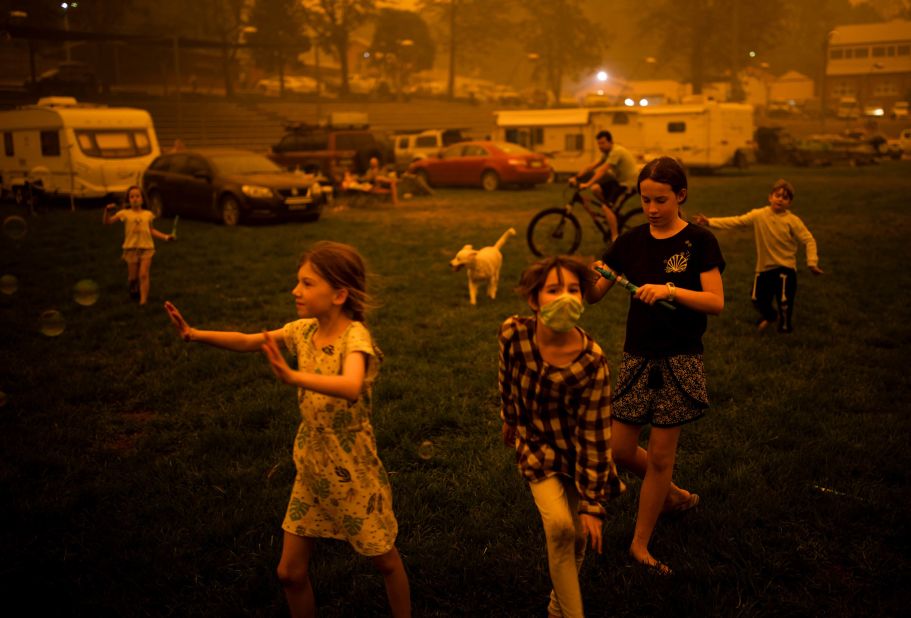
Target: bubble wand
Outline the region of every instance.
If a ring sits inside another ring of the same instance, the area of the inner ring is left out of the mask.
[[[174,240],[178,239],[177,238],[177,228],[179,220],[179,215],[175,215],[174,222],[173,220],[171,235]]]
[[[604,269],[598,266],[594,266],[594,269],[603,277],[613,281],[628,291],[632,295],[636,293],[639,287],[632,283],[623,276],[619,277],[609,270]],[[674,310],[677,308],[673,304],[665,300],[658,300],[657,304],[668,310]]]

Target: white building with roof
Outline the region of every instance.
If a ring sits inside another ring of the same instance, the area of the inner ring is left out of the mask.
[[[890,105],[899,100],[907,100],[911,91],[911,21],[898,19],[887,22],[838,26],[830,32],[827,38],[827,57],[824,92],[827,105],[832,109],[842,97],[853,97],[862,105]]]

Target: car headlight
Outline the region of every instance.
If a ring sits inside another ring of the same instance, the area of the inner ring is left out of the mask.
[[[269,198],[273,197],[273,192],[271,188],[255,185],[243,185],[241,189],[246,196],[253,198]]]
[[[525,165],[525,160],[523,159],[508,159],[508,164],[512,166],[520,166]]]

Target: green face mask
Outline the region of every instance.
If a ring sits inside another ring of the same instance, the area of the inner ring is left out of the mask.
[[[584,309],[582,302],[572,295],[565,293],[540,308],[539,313],[542,323],[557,332],[567,332],[573,329],[578,321]]]

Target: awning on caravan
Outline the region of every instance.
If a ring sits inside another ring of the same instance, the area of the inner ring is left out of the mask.
[[[582,126],[588,124],[590,109],[556,109],[554,110],[535,110],[495,111],[497,125],[501,127],[553,126]]]

